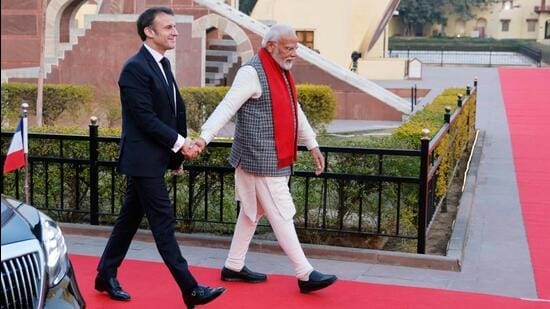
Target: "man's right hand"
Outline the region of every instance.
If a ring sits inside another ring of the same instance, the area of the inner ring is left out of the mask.
[[[195,158],[202,153],[206,146],[206,142],[203,138],[198,138],[198,139],[191,141],[190,139],[186,139],[186,140],[183,147],[182,146],[181,153],[189,160],[191,160]]]
[[[199,153],[196,150],[194,144],[194,140],[193,142],[190,138],[186,138],[184,144],[181,149],[180,151],[185,158],[189,160],[191,160],[198,156]]]
[[[206,141],[202,138],[200,137],[195,140],[194,139],[193,145],[193,149],[198,152],[198,155],[200,155],[204,150],[206,146]]]

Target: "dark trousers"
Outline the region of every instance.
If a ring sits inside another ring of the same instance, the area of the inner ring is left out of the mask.
[[[197,282],[189,271],[187,262],[181,254],[175,235],[175,217],[171,207],[167,189],[163,177],[148,178],[144,177],[128,177],[125,199],[112,232],[97,268],[99,275],[104,278],[116,277],[118,268],[121,264],[128,250],[133,237],[137,230],[144,215],[146,215],[159,252],[164,261],[180,288],[184,296],[190,294],[191,290],[197,286]]]

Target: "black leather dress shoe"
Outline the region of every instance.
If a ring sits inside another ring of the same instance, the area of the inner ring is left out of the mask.
[[[309,280],[307,281],[298,280],[298,283],[301,293],[307,293],[318,290],[322,289],[329,286],[334,283],[338,278],[334,275],[324,274],[314,270],[309,276]]]
[[[125,301],[129,301],[131,298],[130,294],[123,290],[120,285],[116,277],[110,277],[109,279],[105,279],[99,276],[96,276],[95,283],[95,290],[102,292],[106,291],[112,299],[116,300]]]
[[[267,276],[264,274],[252,271],[245,266],[238,272],[234,271],[227,268],[223,266],[221,273],[221,280],[226,281],[239,281],[251,283],[256,283],[263,282],[267,280]]]
[[[219,287],[213,288],[206,286],[199,285],[195,288],[194,288],[188,296],[184,297],[184,301],[188,309],[191,309],[195,307],[195,305],[200,305],[205,304],[210,302],[219,296],[225,291],[225,287]]]

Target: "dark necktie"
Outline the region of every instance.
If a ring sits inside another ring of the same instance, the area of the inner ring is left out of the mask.
[[[161,62],[166,78],[169,90],[169,95],[172,100],[172,103],[175,104],[174,91],[174,82],[170,64],[169,60],[165,57],[163,57],[160,62]]]

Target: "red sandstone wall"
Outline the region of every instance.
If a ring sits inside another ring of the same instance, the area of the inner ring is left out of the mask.
[[[39,66],[40,60],[40,41],[39,30],[42,22],[41,15],[41,0],[1,0],[1,68],[5,69],[21,67],[34,67]]]
[[[126,60],[138,51],[142,43],[136,31],[134,22],[93,22],[91,29],[87,30],[86,35],[80,38],[78,44],[73,47],[47,77],[46,83],[69,83],[93,85],[100,89],[113,91],[118,89],[117,81],[122,67]],[[177,49],[175,74],[179,87],[200,85],[200,40],[191,38],[191,24],[179,24],[178,29],[179,34]]]
[[[80,38],[78,44],[74,46],[72,50],[66,53],[64,59],[60,61],[59,65],[54,67],[52,71],[46,78],[46,83],[69,83],[95,85],[98,89],[103,89],[110,91],[118,89],[117,81],[123,64],[128,57],[135,53],[141,43],[138,34],[132,35],[135,31],[135,24],[128,22],[94,22],[91,29],[87,30],[86,35]]]

